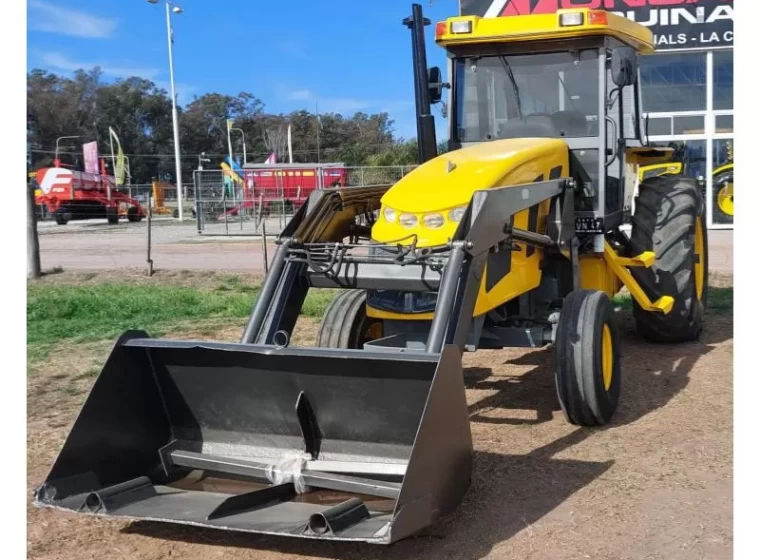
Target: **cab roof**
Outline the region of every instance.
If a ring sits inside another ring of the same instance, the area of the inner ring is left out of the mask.
[[[486,43],[491,44],[500,43],[536,42],[560,39],[570,39],[594,36],[610,36],[637,50],[640,54],[651,54],[655,48],[653,34],[648,28],[619,15],[601,10],[579,9],[571,9],[549,14],[537,14],[488,18],[473,16],[452,17],[436,25],[436,42],[443,47]]]

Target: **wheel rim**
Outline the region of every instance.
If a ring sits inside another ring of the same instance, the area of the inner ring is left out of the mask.
[[[696,222],[695,233],[695,263],[694,267],[695,279],[696,293],[698,300],[702,300],[704,289],[704,254],[705,250],[704,243],[704,233],[701,218],[698,217]]]
[[[728,183],[718,192],[718,207],[723,213],[729,216],[734,216],[733,183]]]
[[[612,383],[613,371],[613,347],[611,331],[608,325],[605,324],[603,328],[602,353],[602,371],[605,390],[609,391]]]

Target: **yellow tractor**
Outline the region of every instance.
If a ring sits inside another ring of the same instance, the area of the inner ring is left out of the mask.
[[[462,353],[483,348],[555,346],[557,398],[569,422],[586,427],[610,423],[621,395],[621,338],[611,298],[625,286],[632,296],[637,330],[653,343],[691,341],[701,334],[707,290],[707,243],[703,201],[695,180],[666,175],[638,181],[638,167],[667,161],[671,152],[642,144],[638,56],[655,50],[649,29],[611,13],[586,9],[560,10],[557,14],[490,18],[454,17],[436,25],[436,42],[448,53],[450,84],[443,83],[440,70],[426,68],[422,8],[416,4],[407,21],[413,41],[420,166],[391,187],[327,189],[314,192],[279,236],[278,249],[239,343],[153,339],[143,331],[128,331],[118,340],[35,501],[36,505],[118,518],[154,520],[248,532],[386,544],[411,536],[457,508],[471,483],[472,445],[462,371]],[[317,348],[290,346],[291,335],[309,288],[340,288],[321,323]],[[451,152],[437,156],[431,104],[439,101],[445,88],[449,90]],[[638,198],[632,215],[633,192],[638,188]],[[621,227],[632,223],[630,237]]]

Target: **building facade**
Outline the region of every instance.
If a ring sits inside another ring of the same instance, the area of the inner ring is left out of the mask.
[[[655,37],[657,53],[641,58],[641,80],[643,103],[650,143],[675,148],[674,159],[683,163],[683,173],[703,181],[705,187],[708,225],[713,229],[733,228],[733,117],[733,0],[460,0],[460,14],[490,17],[522,15],[533,13],[553,13],[560,9],[585,8],[608,10],[650,27]]]

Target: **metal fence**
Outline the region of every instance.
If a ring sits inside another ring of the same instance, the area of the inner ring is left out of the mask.
[[[41,258],[43,270],[61,269],[65,271],[100,270],[120,270],[143,275],[149,263],[155,262],[155,269],[177,271],[182,274],[213,270],[225,275],[240,272],[263,273],[275,249],[275,239],[314,189],[287,182],[251,185],[251,189],[229,189],[221,170],[206,170],[195,172],[192,183],[184,184],[183,222],[173,218],[178,212],[177,189],[167,183],[127,185],[119,189],[140,203],[147,213],[150,200],[150,228],[147,219],[131,220],[126,210],[114,224],[105,216],[75,216],[62,225],[47,214],[41,216],[38,226]],[[364,167],[342,168],[339,182],[347,188],[363,186],[391,185],[412,171],[411,167]],[[334,177],[327,172],[317,188],[329,188]],[[228,243],[214,236],[244,236],[235,243]],[[266,240],[259,235],[266,232]]]
[[[253,170],[244,170],[242,180],[232,181],[220,170],[196,170],[193,177],[193,214],[196,219],[198,233],[202,235],[237,236],[255,235],[263,233],[278,235],[313,190],[337,186],[348,187],[392,185],[412,170],[415,166],[369,167],[336,167],[328,164],[307,166],[297,165],[275,165]]]

